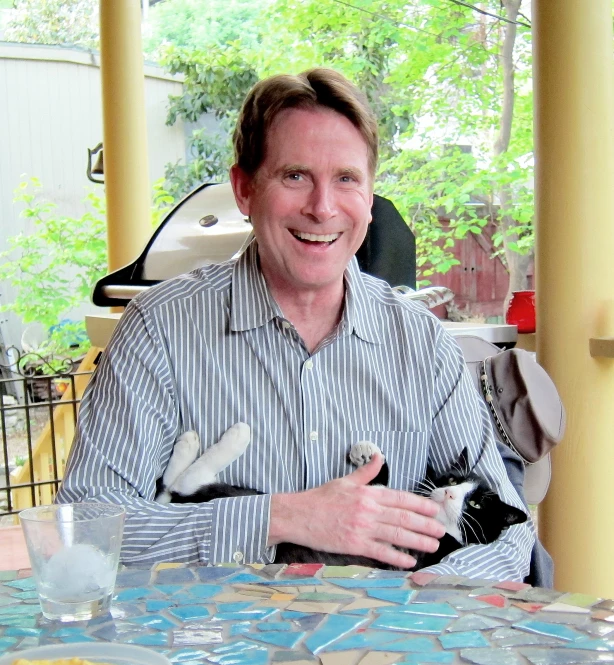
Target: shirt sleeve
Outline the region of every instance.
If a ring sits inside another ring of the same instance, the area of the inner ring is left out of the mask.
[[[486,405],[481,401],[470,376],[459,347],[447,332],[441,329],[437,345],[435,388],[435,413],[432,426],[430,453],[430,461],[436,471],[443,472],[458,457],[463,448],[467,445],[470,465],[505,502],[526,512],[526,508],[509,480],[495,441],[489,414]],[[531,553],[535,540],[535,529],[530,517],[525,523],[512,526],[503,532],[498,540],[488,545],[471,545],[457,550],[444,558],[441,563],[423,570],[434,573],[461,575],[476,578],[522,581],[529,573]]]
[[[177,404],[176,386],[171,365],[163,343],[149,315],[135,300],[129,304],[85,392],[80,409],[75,439],[69,457],[64,478],[56,499],[59,503],[91,500],[125,505],[126,513],[121,558],[124,563],[149,565],[156,562],[191,562],[216,563],[232,561],[270,562],[274,548],[266,548],[270,508],[270,496],[264,495],[215,500],[207,503],[161,505],[155,502],[156,479],[162,475],[183,426]]]

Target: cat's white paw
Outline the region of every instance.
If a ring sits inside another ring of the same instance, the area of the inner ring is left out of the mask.
[[[195,461],[200,449],[200,440],[198,434],[193,431],[187,431],[178,438],[174,448],[174,454],[178,455],[182,462],[186,464],[185,468]]]
[[[170,488],[181,474],[194,462],[198,455],[200,448],[200,441],[196,432],[192,431],[187,431],[178,438],[174,446],[172,454],[167,467],[163,475],[163,484],[166,489]]]
[[[382,454],[378,446],[368,441],[360,441],[352,446],[350,450],[349,457],[350,460],[355,466],[360,467],[368,463],[371,459],[373,455],[377,453]]]
[[[239,422],[230,427],[221,437],[217,445],[227,453],[230,461],[234,461],[244,453],[250,443],[251,431],[249,425]]]

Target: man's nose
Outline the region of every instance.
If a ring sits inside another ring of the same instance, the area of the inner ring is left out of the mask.
[[[306,215],[311,217],[314,221],[323,222],[327,221],[337,214],[337,207],[334,189],[331,185],[325,184],[315,184],[309,194],[302,211]]]

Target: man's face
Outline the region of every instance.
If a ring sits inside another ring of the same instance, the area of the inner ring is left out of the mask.
[[[290,109],[282,111],[273,122],[266,140],[265,159],[254,176],[250,177],[235,166],[230,173],[240,212],[250,216],[258,242],[261,267],[270,287],[277,295],[306,292],[339,294],[345,268],[363,241],[371,218],[372,195],[372,179],[369,172],[367,144],[355,126],[345,116],[325,108],[316,110]]]

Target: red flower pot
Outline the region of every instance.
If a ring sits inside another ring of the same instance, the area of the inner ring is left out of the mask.
[[[534,333],[536,329],[535,290],[526,290],[524,291],[514,291],[508,305],[505,315],[506,323],[516,325],[520,334]]]

